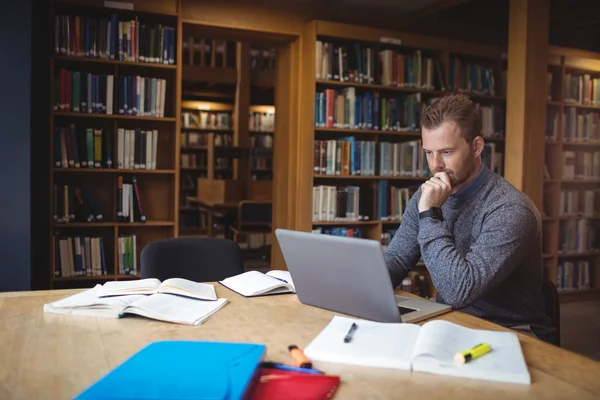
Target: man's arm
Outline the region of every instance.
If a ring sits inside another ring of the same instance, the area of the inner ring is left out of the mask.
[[[392,282],[394,288],[399,286],[404,278],[408,275],[409,270],[414,267],[419,260],[421,256],[419,244],[417,240],[419,229],[419,219],[417,207],[420,191],[419,189],[408,202],[406,210],[403,215],[401,224],[398,229],[384,254]]]
[[[486,292],[500,284],[515,268],[531,248],[527,243],[537,235],[537,219],[532,211],[523,206],[514,205],[500,207],[491,212],[485,219],[479,236],[474,240],[468,253],[463,257],[456,249],[453,235],[444,226],[443,222],[430,218],[420,219],[418,239],[425,264],[432,278],[433,283],[446,304],[450,305],[454,308],[464,308],[481,298]]]

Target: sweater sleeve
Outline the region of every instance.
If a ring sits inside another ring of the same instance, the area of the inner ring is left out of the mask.
[[[400,286],[403,280],[408,274],[409,270],[415,266],[421,257],[420,247],[417,238],[419,230],[419,218],[417,208],[418,200],[420,196],[420,190],[418,190],[408,202],[406,210],[403,215],[401,223],[389,245],[384,255],[392,282],[394,288]]]
[[[456,309],[467,307],[484,296],[488,291],[501,283],[523,259],[527,252],[532,248],[529,243],[537,237],[538,223],[536,216],[530,209],[519,205],[502,206],[490,212],[484,220],[479,234],[474,240],[468,253],[464,256],[457,251],[452,233],[447,230],[442,222],[429,218],[420,220],[418,239],[425,263],[440,297],[444,302]]]

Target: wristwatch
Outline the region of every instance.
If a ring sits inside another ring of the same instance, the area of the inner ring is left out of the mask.
[[[430,217],[437,220],[442,221],[443,221],[443,216],[441,208],[435,207],[433,207],[420,213],[419,214],[420,219]]]

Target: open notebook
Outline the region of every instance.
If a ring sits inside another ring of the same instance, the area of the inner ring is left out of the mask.
[[[128,314],[135,314],[160,321],[190,325],[199,325],[226,304],[228,300],[224,298],[209,301],[163,293],[158,293],[150,295],[138,294],[105,297],[101,297],[104,289],[102,285],[96,285],[95,287],[57,301],[44,305],[44,313],[80,315],[108,318],[120,318]]]
[[[289,271],[277,270],[271,270],[265,274],[258,271],[248,271],[232,277],[227,278],[218,282],[230,289],[246,297],[285,293],[295,293],[295,288]]]
[[[332,320],[304,350],[306,356],[316,362],[328,362],[384,368],[407,370],[459,377],[522,384],[531,384],[530,377],[517,335],[511,332],[502,332],[470,329],[442,320],[434,320],[421,325],[401,323],[382,323],[338,316],[334,316]],[[455,353],[468,349],[482,342],[490,344],[492,351],[466,364],[456,365],[453,360]],[[349,343],[345,343],[344,339],[353,322],[358,325]]]
[[[167,279],[161,283],[160,280],[153,278],[127,281],[114,281],[106,282],[99,291],[99,297],[128,295],[141,294],[151,294],[162,293],[173,294],[195,298],[203,300],[217,300],[215,289],[213,285],[205,283],[201,283],[181,278],[173,278]]]

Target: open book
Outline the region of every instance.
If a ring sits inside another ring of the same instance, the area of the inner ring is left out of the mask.
[[[247,297],[265,295],[285,293],[295,293],[295,288],[289,271],[277,270],[271,270],[265,274],[258,271],[248,271],[238,275],[219,281],[219,283],[240,294]]]
[[[146,295],[151,294],[164,293],[185,296],[203,300],[217,300],[217,298],[214,286],[210,284],[196,282],[181,278],[170,278],[161,283],[158,279],[152,278],[147,279],[124,281],[113,281],[107,282],[103,285],[98,294],[100,297],[115,296],[142,294]]]
[[[511,332],[502,332],[470,329],[447,321],[435,320],[421,325],[402,323],[382,323],[338,316],[334,316],[332,320],[304,350],[307,357],[317,362],[329,362],[383,368],[407,370],[466,378],[478,379],[521,384],[531,384],[530,377],[517,335]],[[455,364],[453,359],[456,353],[469,349],[482,342],[489,343],[492,351],[465,364]],[[358,326],[349,342],[345,344],[344,339],[353,322]]]
[[[226,304],[229,300],[222,298],[212,301],[205,301],[192,298],[162,293],[148,295],[138,294],[107,297],[100,297],[104,290],[102,285],[96,285],[95,287],[57,301],[44,305],[44,313],[80,315],[108,318],[120,318],[128,314],[135,314],[160,321],[190,325],[199,325]]]

